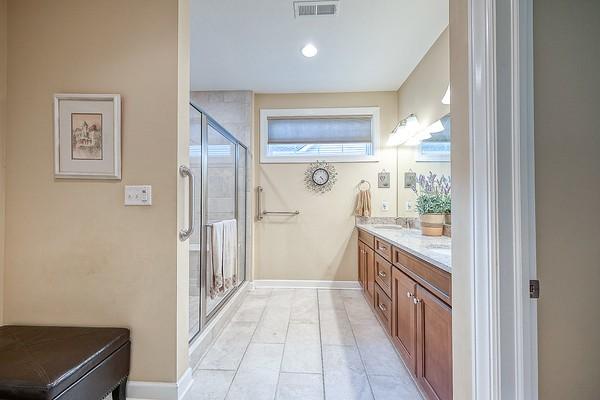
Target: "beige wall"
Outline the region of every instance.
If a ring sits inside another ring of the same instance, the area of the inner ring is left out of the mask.
[[[185,117],[178,114],[178,71],[178,0],[44,0],[15,0],[8,4],[8,78],[7,195],[5,297],[5,323],[77,325],[109,325],[131,327],[133,339],[131,380],[174,381],[180,372],[176,357],[182,357],[181,333],[187,313],[177,315],[178,302],[186,302],[185,296],[176,297],[178,285],[185,288],[185,273],[177,269],[177,209],[178,117],[186,125]],[[52,95],[57,92],[120,93],[123,99],[122,148],[123,181],[54,180],[53,173]],[[123,207],[124,184],[149,184],[153,186],[153,205],[149,207]]]
[[[450,0],[450,62],[452,130],[452,175],[453,179],[452,206],[453,221],[452,238],[452,294],[453,308],[452,312],[453,348],[453,381],[454,399],[468,400],[472,398],[471,386],[472,344],[471,285],[472,278],[469,271],[470,256],[473,241],[469,234],[471,222],[469,199],[470,195],[470,153],[468,115],[468,0]]]
[[[2,325],[3,319],[4,278],[4,256],[5,234],[5,153],[6,121],[7,113],[6,115],[7,75],[7,4],[7,0],[0,0],[0,325]]]
[[[264,207],[270,210],[293,210],[298,209],[302,212],[298,217],[288,218],[269,217],[255,224],[255,263],[254,272],[257,279],[357,280],[356,242],[353,212],[358,184],[362,178],[372,182],[374,216],[395,216],[396,207],[396,149],[382,146],[381,161],[376,163],[335,163],[339,178],[331,192],[320,195],[308,191],[304,186],[304,174],[307,164],[260,164],[256,156],[255,183],[264,187]],[[381,141],[383,145],[397,122],[397,92],[370,92],[366,93],[308,94],[255,94],[255,146],[258,150],[259,113],[262,108],[302,108],[379,106],[381,110]],[[376,189],[377,173],[384,168],[392,174],[391,189]],[[391,209],[387,212],[381,212],[381,200],[388,201]]]
[[[176,166],[189,165],[190,121],[189,103],[190,99],[190,52],[191,46],[190,23],[190,0],[178,0],[177,53],[177,66],[178,70],[177,81],[177,162]],[[182,242],[174,238],[177,247],[176,310],[177,322],[176,326],[177,330],[176,342],[177,352],[176,379],[180,379],[189,368],[189,309],[190,305],[189,296],[189,241]],[[179,177],[177,181],[177,196],[178,200],[176,210],[177,232],[187,226],[186,212],[189,210],[187,184],[183,178]]]
[[[426,127],[450,112],[450,106],[442,104],[441,100],[447,89],[450,80],[449,29],[447,28],[439,37],[407,79],[398,90],[398,116],[401,120],[412,113],[417,116],[422,126]],[[405,189],[403,185],[404,173],[410,170],[419,174],[426,174],[430,171],[439,175],[450,176],[450,162],[415,162],[415,147],[407,146],[398,146],[398,216],[407,216],[416,217],[417,215],[414,205],[416,196],[411,189]],[[406,210],[406,204],[409,200],[412,204],[412,211]]]
[[[598,111],[600,107],[600,80],[597,73],[600,68],[600,23],[600,2],[579,0],[568,2],[557,0],[534,0],[534,65],[537,244],[537,261],[541,290],[538,319],[539,339],[539,398],[544,400],[573,399],[598,399],[600,391],[600,310],[600,215],[597,208],[600,203],[600,136],[598,126]]]

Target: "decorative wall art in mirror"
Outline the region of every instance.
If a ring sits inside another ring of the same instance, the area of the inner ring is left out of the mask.
[[[121,106],[120,95],[114,94],[55,94],[54,99],[54,165],[56,178],[85,179],[121,179]]]

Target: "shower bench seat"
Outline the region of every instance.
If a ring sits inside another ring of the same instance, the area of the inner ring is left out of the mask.
[[[130,335],[128,329],[114,328],[56,327],[32,326],[1,326],[0,331],[0,399],[5,400],[21,399],[34,400],[82,400],[101,400],[111,393],[114,400],[125,400],[126,384],[130,366]]]

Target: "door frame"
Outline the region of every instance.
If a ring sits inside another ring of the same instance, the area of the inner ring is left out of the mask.
[[[468,0],[468,64],[470,183],[469,203],[471,248],[469,261],[471,316],[471,362],[472,398],[479,400],[498,400],[503,399],[534,400],[538,399],[537,352],[537,302],[529,298],[529,280],[536,278],[534,139],[533,118],[533,0]]]

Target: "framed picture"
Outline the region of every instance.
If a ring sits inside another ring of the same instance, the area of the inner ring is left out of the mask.
[[[54,141],[55,153],[54,158],[55,178],[83,179],[121,179],[121,106],[120,95],[112,94],[54,94]]]

